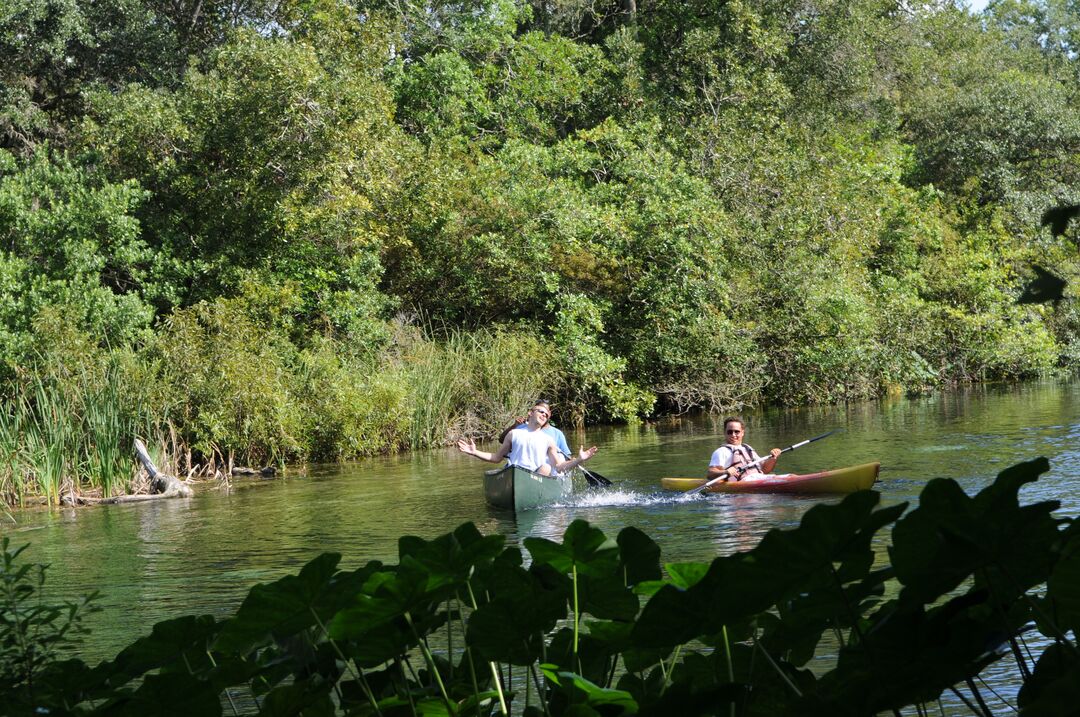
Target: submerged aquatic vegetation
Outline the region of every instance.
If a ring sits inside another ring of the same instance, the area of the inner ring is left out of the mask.
[[[869,715],[914,709],[922,715],[947,692],[986,715],[997,709],[976,680],[993,662],[1013,665],[1021,714],[1065,714],[1080,663],[1076,639],[1080,616],[1080,532],[1074,519],[1055,517],[1056,502],[1019,505],[1019,489],[1049,468],[1044,458],[1009,468],[979,494],[968,497],[953,480],[929,482],[917,507],[880,507],[877,492],[851,494],[838,504],[814,506],[795,529],[770,531],[754,549],[704,563],[662,564],[659,545],[633,526],[612,539],[582,520],[570,524],[561,542],[527,537],[523,549],[506,546],[502,535],[483,536],[471,523],[433,540],[402,537],[397,566],[371,562],[355,570],[340,570],[341,555],[324,553],[293,575],[253,588],[232,619],[187,616],[157,624],[151,633],[92,671],[76,660],[43,665],[34,686],[2,686],[0,709],[10,713],[61,707],[92,713],[99,707],[147,714],[221,714],[223,701],[236,714],[254,703],[261,714],[450,715]],[[11,644],[12,622],[0,620],[0,644]],[[876,551],[885,530],[889,531],[888,565]]]

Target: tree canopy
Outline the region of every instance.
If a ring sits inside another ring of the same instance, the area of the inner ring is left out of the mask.
[[[160,379],[179,335],[189,342],[191,364],[217,365],[224,340],[274,347],[283,382],[276,403],[310,380],[312,364],[370,377],[369,384],[324,384],[343,403],[397,386],[390,409],[371,420],[383,430],[416,411],[427,390],[414,374],[420,344],[452,353],[461,335],[510,336],[539,345],[540,389],[565,401],[571,420],[630,420],[662,411],[859,399],[956,382],[1025,377],[1076,366],[1079,324],[1069,296],[1052,304],[1016,303],[1039,265],[1065,281],[1078,273],[1074,227],[1051,233],[1038,222],[1048,207],[1077,204],[1080,152],[1076,7],[1060,0],[995,0],[978,16],[950,2],[738,0],[441,1],[309,0],[206,2],[16,0],[0,10],[0,278],[0,353],[7,382],[54,355],[56,316],[98,351],[135,350]],[[320,439],[300,414],[255,439],[291,455],[318,455],[345,439]],[[192,443],[210,446],[224,436],[197,422],[185,427]],[[227,401],[229,381],[221,376],[199,401]],[[186,416],[260,410],[189,404]],[[411,441],[379,433],[378,450]],[[475,408],[482,385],[454,399]],[[171,404],[191,403],[178,377]]]

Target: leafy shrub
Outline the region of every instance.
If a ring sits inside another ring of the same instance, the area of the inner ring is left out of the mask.
[[[82,168],[63,155],[54,155],[44,146],[20,167],[0,150],[0,239],[5,249],[0,255],[0,286],[4,289],[0,303],[0,361],[7,366],[32,359],[35,340],[32,322],[37,314],[54,306],[81,330],[95,336],[100,343],[117,346],[144,337],[154,314],[137,290],[152,256],[134,214],[147,195],[134,181],[111,183],[92,170]]]
[[[0,706],[7,714],[13,705],[43,705],[59,686],[57,670],[61,655],[70,650],[87,631],[81,623],[85,616],[100,609],[94,604],[98,593],[87,594],[78,600],[58,604],[46,602],[42,593],[47,566],[40,564],[18,564],[17,560],[28,545],[11,550],[9,537],[0,538],[0,551],[3,561],[0,567]]]
[[[604,328],[599,307],[585,296],[577,294],[567,294],[561,297],[556,323],[556,334],[561,362],[568,375],[564,391],[576,413],[574,422],[581,423],[590,413],[620,420],[633,421],[651,409],[652,396],[641,388],[625,381],[626,361],[610,354],[603,346],[599,338]]]
[[[409,420],[409,397],[406,384],[399,372],[379,371],[368,360],[348,359],[332,341],[325,340],[300,353],[298,369],[304,413],[304,430],[307,456],[315,460],[340,460],[393,452],[408,446]]]
[[[265,287],[253,282],[246,285],[247,293],[233,299],[222,298],[174,312],[165,322],[162,331],[155,339],[154,348],[167,394],[165,413],[183,429],[188,443],[203,457],[230,464],[234,460],[251,466],[303,456],[304,414],[294,370],[297,350],[288,337],[299,301],[292,287]]]

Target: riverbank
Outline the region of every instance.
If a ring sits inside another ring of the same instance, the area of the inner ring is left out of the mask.
[[[811,506],[834,504],[840,499],[772,496],[717,496],[688,501],[659,490],[661,476],[699,473],[722,438],[722,425],[707,415],[637,425],[568,430],[568,439],[600,445],[594,467],[617,482],[612,491],[582,491],[564,506],[514,516],[492,511],[485,505],[480,477],[484,465],[447,448],[335,464],[311,465],[306,475],[289,473],[275,480],[239,483],[231,490],[205,491],[188,500],[76,510],[17,512],[2,530],[15,544],[30,543],[25,559],[52,564],[47,585],[49,595],[61,600],[99,589],[103,611],[87,619],[92,632],[79,649],[84,662],[108,659],[160,621],[188,614],[230,618],[253,584],[282,579],[325,551],[341,552],[343,569],[358,569],[371,560],[397,564],[400,535],[417,535],[429,540],[471,520],[483,533],[506,535],[507,545],[521,547],[528,536],[558,541],[572,521],[584,518],[611,537],[630,524],[652,537],[662,549],[661,562],[705,561],[755,547],[770,529],[795,527]],[[783,457],[785,469],[801,472],[874,460],[882,461],[881,483],[877,485],[882,507],[916,503],[924,486],[934,478],[951,477],[971,496],[988,485],[999,471],[1029,457],[1047,456],[1051,470],[1021,492],[1023,505],[1062,499],[1061,516],[1080,514],[1080,499],[1072,488],[1080,478],[1080,457],[1074,435],[1080,423],[1080,391],[1074,383],[1039,382],[991,386],[840,406],[748,411],[749,442],[757,448],[786,445],[840,425],[846,430]],[[1011,675],[991,674],[987,680],[1004,695],[1015,691]]]
[[[227,333],[209,331],[195,315],[210,310],[204,307],[176,317],[168,332],[138,351],[131,348],[105,349],[73,333],[30,370],[19,371],[9,384],[13,396],[0,400],[0,497],[10,506],[41,500],[52,505],[144,493],[147,485],[131,447],[135,439],[143,440],[163,472],[186,480],[231,476],[238,465],[262,469],[396,454],[450,445],[460,438],[492,439],[537,397],[553,397],[555,424],[565,428],[595,427],[594,421],[610,415],[582,396],[574,374],[560,360],[542,361],[546,345],[531,334],[506,330],[455,333],[440,342],[401,326],[393,343],[374,357],[356,357],[329,340],[305,349],[244,317],[217,316],[215,324],[231,327]],[[742,384],[743,393],[683,400],[688,408],[718,415],[776,399],[768,390],[769,377],[759,375],[756,384]],[[661,394],[630,386],[640,406],[623,417],[627,423],[663,419],[663,409],[674,410]],[[880,395],[894,395],[897,386],[881,383]],[[254,346],[251,350],[231,350],[233,344]]]
[[[409,534],[432,538],[470,520],[486,533],[499,533],[518,546],[527,535],[557,540],[572,520],[582,517],[611,535],[633,524],[659,541],[665,561],[705,560],[755,545],[770,528],[794,525],[813,504],[836,502],[833,497],[721,496],[685,502],[659,488],[661,476],[702,474],[712,452],[724,439],[716,417],[702,416],[635,425],[567,429],[568,441],[601,447],[591,466],[616,482],[610,491],[579,491],[568,505],[514,516],[490,510],[484,501],[481,476],[485,464],[446,448],[367,458],[351,462],[309,465],[305,474],[292,469],[272,480],[239,480],[219,489],[208,483],[192,499],[159,501],[144,505],[109,505],[91,509],[13,510],[0,529],[14,544],[31,543],[27,559],[55,565],[48,582],[50,593],[65,598],[100,589],[106,611],[93,617],[94,639],[83,647],[86,655],[104,659],[142,634],[142,626],[187,613],[227,616],[254,583],[274,580],[326,551],[342,552],[348,566],[358,567],[368,560],[396,561],[398,537]],[[839,426],[846,430],[782,457],[782,469],[800,473],[880,460],[882,505],[913,501],[929,479],[950,476],[970,495],[985,487],[1001,469],[1029,457],[1048,456],[1052,470],[1024,492],[1024,501],[1062,500],[1064,514],[1080,514],[1080,499],[1073,487],[1080,479],[1080,456],[1074,435],[1080,423],[1080,389],[1073,383],[1042,382],[935,393],[927,396],[798,409],[775,408],[747,412],[749,443],[757,449],[785,446]]]

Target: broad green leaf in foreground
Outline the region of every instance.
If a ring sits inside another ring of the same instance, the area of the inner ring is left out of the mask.
[[[1019,489],[1049,469],[1047,459],[1038,459],[1003,470],[993,483],[973,497],[967,496],[955,481],[943,479],[932,480],[922,492],[918,506],[896,523],[889,553],[899,581],[905,586],[900,597],[911,603],[928,603],[958,586],[972,575],[979,584],[988,585],[998,600],[1008,600],[1047,579],[1052,562],[1051,547],[1058,538],[1060,521],[1050,514],[1060,505],[1054,500],[1021,507],[1018,500]]]

